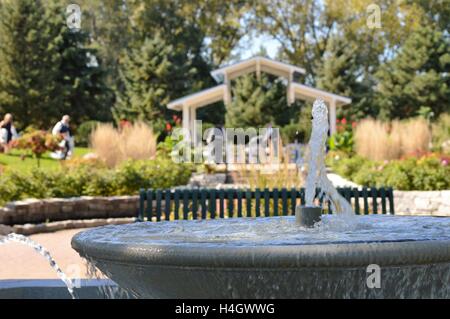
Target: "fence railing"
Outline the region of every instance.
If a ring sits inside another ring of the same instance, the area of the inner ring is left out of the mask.
[[[144,221],[153,221],[187,219],[210,219],[219,218],[279,216],[295,215],[295,207],[305,203],[305,189],[286,189],[277,189],[252,190],[238,189],[182,189],[172,190],[152,189],[140,191],[139,220]],[[394,214],[393,188],[338,188],[338,192],[351,203],[356,214]],[[319,197],[320,191],[316,190],[316,202],[322,206],[325,214],[332,214],[330,202]]]

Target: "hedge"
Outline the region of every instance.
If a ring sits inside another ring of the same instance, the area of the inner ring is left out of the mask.
[[[10,170],[0,175],[0,206],[10,201],[28,198],[50,198],[55,197],[62,198],[84,196],[108,196],[137,194],[140,188],[169,188],[174,186],[187,184],[194,168],[188,164],[177,164],[166,158],[158,158],[154,160],[134,161],[125,162],[114,170],[87,165],[81,165],[74,167],[64,167],[53,170],[42,170],[37,168],[29,172]]]

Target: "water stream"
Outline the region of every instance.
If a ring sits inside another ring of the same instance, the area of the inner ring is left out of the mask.
[[[63,281],[66,286],[68,291],[72,298],[72,299],[76,299],[74,292],[74,285],[71,279],[67,277],[67,276],[60,268],[47,249],[46,249],[41,245],[32,240],[26,236],[13,233],[6,236],[0,237],[0,245],[13,242],[18,243],[24,245],[33,249],[47,260],[52,269],[56,272],[57,276]]]
[[[349,202],[341,196],[328,178],[326,172],[325,162],[327,134],[329,129],[328,112],[327,108],[323,100],[318,99],[314,102],[312,112],[312,131],[309,143],[308,173],[305,186],[305,205],[310,207],[314,205],[314,200],[317,187],[321,190],[320,198],[322,195],[325,200],[329,200],[331,205],[331,209],[338,215],[345,218],[346,220],[355,215]]]

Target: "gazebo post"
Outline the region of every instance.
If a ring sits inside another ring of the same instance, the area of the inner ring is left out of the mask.
[[[334,135],[332,134],[336,133],[336,101],[334,98],[330,100],[329,107],[329,113],[330,135]]]
[[[182,125],[183,129],[191,131],[190,130],[190,119],[189,121],[190,110],[189,106],[185,104],[183,104],[182,109]]]
[[[295,94],[292,89],[291,85],[293,82],[293,71],[290,71],[289,74],[288,78],[287,93],[287,98],[288,106],[290,106],[294,103],[295,99]]]
[[[229,105],[229,104],[231,101],[231,83],[228,77],[228,74],[226,73],[224,73],[224,83],[226,87],[225,91],[224,100],[225,105]]]
[[[190,109],[189,123],[191,136],[193,145],[196,146],[198,141],[195,122],[196,120],[196,108],[193,106],[191,106]]]

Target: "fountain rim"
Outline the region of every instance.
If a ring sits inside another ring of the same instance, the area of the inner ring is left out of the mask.
[[[72,238],[72,246],[81,256],[89,259],[120,263],[140,265],[221,268],[291,268],[314,267],[357,267],[375,264],[382,266],[400,266],[450,262],[450,240],[395,241],[379,242],[332,243],[328,244],[281,245],[241,246],[233,243],[221,244],[206,243],[205,245],[192,243],[178,244],[146,244],[100,243],[83,239],[79,233]]]

